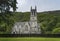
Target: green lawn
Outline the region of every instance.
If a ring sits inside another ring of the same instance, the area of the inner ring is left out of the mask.
[[[0,41],[60,41],[60,38],[40,38],[34,37],[36,38],[33,37],[29,38],[31,37],[27,38],[29,37],[25,38],[0,38]]]

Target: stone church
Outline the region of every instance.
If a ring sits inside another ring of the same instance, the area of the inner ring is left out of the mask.
[[[30,17],[30,21],[24,22],[17,22],[15,23],[13,28],[12,29],[12,34],[40,34],[41,32],[40,26],[38,22],[37,24],[37,9],[35,5],[35,10],[34,8],[33,10],[31,6],[31,11],[30,14],[31,12]]]

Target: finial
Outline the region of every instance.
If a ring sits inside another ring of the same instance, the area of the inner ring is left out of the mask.
[[[36,6],[35,4],[35,8],[36,10]]]
[[[31,7],[31,12],[32,10],[32,5]]]
[[[35,4],[35,6],[35,12],[37,9]]]

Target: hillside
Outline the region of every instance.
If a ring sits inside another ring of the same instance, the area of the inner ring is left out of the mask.
[[[39,23],[40,23],[40,26],[42,30],[42,34],[59,34],[60,32],[60,10],[56,10],[58,11],[50,11],[37,13],[37,17],[39,18],[37,18]],[[21,21],[19,22],[29,21],[30,19],[30,12],[23,12],[25,13],[21,12],[15,12],[14,15],[13,13],[11,17],[11,15],[7,15],[6,13],[5,17],[4,16],[0,16],[1,23],[0,24],[0,34],[5,34],[10,33],[14,23],[17,22]],[[8,20],[10,21],[8,22],[4,22],[6,21],[2,18],[4,17],[5,18]],[[8,17],[7,19],[6,14]],[[9,24],[9,25],[8,26],[8,24]]]
[[[60,23],[60,11],[59,10],[57,11],[51,11],[38,13],[38,22],[42,23],[39,25],[41,25],[42,33],[45,34],[56,34],[60,33],[60,25],[59,27]]]

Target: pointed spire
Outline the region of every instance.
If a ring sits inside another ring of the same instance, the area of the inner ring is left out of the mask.
[[[31,12],[32,10],[32,5],[31,7]]]
[[[35,11],[37,9],[35,5]]]
[[[31,8],[32,10],[32,5]]]
[[[35,8],[36,10],[36,5]]]

